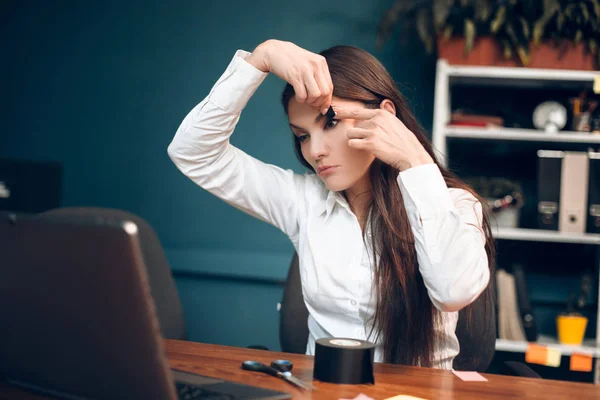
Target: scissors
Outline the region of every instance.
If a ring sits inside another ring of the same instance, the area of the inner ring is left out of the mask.
[[[285,360],[275,360],[271,362],[271,366],[268,366],[260,362],[254,361],[244,361],[242,364],[242,369],[250,371],[262,372],[285,380],[304,390],[317,390],[314,386],[303,382],[292,375],[290,372],[294,365],[289,361]]]

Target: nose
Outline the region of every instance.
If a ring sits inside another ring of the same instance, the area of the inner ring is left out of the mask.
[[[317,134],[313,134],[310,139],[309,146],[310,146],[309,151],[309,156],[315,161],[327,155],[329,150],[328,151],[328,146],[324,139],[323,135]]]

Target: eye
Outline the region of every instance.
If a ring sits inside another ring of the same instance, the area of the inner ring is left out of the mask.
[[[308,139],[309,136],[307,135],[299,135],[301,136],[296,136],[296,140],[301,143]]]
[[[331,119],[332,120],[328,120],[325,125],[325,129],[331,129],[335,127],[338,124],[339,120]]]

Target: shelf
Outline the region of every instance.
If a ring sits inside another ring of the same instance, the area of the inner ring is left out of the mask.
[[[547,230],[497,227],[493,227],[492,230],[493,236],[498,239],[516,240],[525,241],[552,242],[567,243],[590,244],[600,245],[600,234],[591,234],[587,233],[583,234],[579,233],[569,233]]]
[[[552,87],[563,86],[592,86],[595,77],[600,74],[598,71],[585,71],[561,69],[544,69],[517,67],[470,66],[464,66],[450,65],[446,63],[445,66],[450,82],[455,82],[497,85],[508,85]]]
[[[600,346],[597,345],[593,339],[586,339],[581,346],[559,344],[555,338],[546,336],[539,336],[538,340],[535,344],[545,345],[553,349],[559,350],[562,355],[570,355],[574,353],[580,353],[589,354],[595,357],[600,357]],[[502,339],[496,339],[496,343],[495,347],[497,351],[504,351],[521,353],[525,353],[530,342],[524,341],[517,341]]]
[[[595,134],[567,131],[549,134],[539,130],[529,129],[503,128],[482,128],[460,127],[445,127],[445,135],[450,138],[484,139],[491,140],[522,141],[554,142],[569,143],[600,144],[600,134]]]

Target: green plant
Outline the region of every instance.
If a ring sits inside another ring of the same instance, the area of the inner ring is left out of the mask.
[[[563,55],[569,44],[585,43],[588,51],[600,61],[600,53],[597,48],[600,37],[600,0],[396,0],[384,14],[377,29],[377,47],[383,46],[398,24],[401,26],[401,35],[405,36],[416,30],[428,53],[433,53],[438,41],[444,42],[452,37],[463,37],[465,41],[464,50],[465,54],[470,53],[477,38],[483,36],[493,36],[502,49],[505,58],[509,59],[516,55],[523,65],[529,65],[531,46],[537,46],[544,40],[550,40]]]

